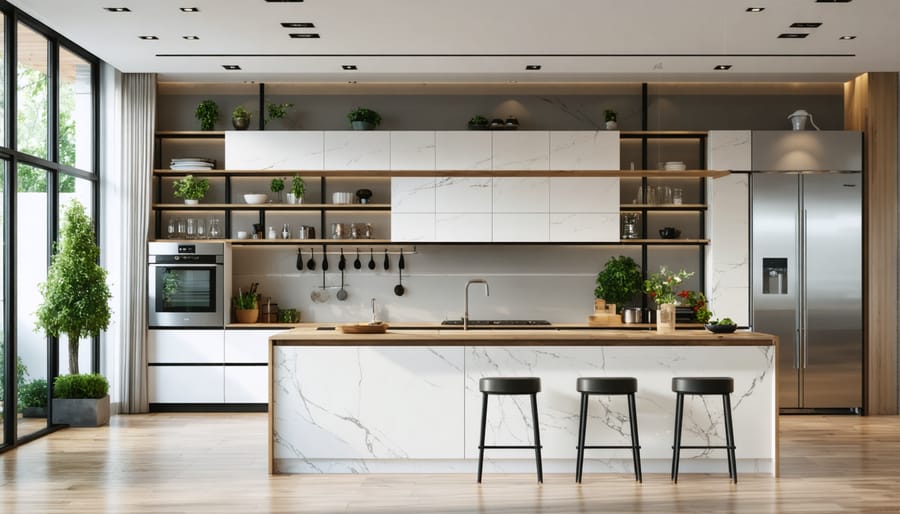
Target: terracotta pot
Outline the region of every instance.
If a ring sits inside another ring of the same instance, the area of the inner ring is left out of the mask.
[[[674,303],[662,304],[658,306],[657,311],[656,324],[658,333],[671,334],[675,332],[676,307]]]
[[[238,323],[256,323],[259,316],[259,312],[258,308],[254,309],[235,309],[235,317]]]

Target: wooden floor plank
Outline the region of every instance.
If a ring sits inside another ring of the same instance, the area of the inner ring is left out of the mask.
[[[262,512],[463,513],[473,512],[510,514],[608,512],[687,513],[789,513],[900,512],[900,417],[808,416],[782,416],[782,477],[742,474],[738,485],[729,483],[727,473],[706,475],[683,474],[675,486],[666,474],[645,474],[643,484],[636,484],[630,474],[587,474],[579,487],[571,474],[547,474],[543,486],[536,484],[533,475],[487,475],[479,486],[472,475],[267,475],[265,414],[159,414],[114,417],[112,427],[62,430],[0,456],[0,512],[36,514],[66,512],[120,513],[197,512],[236,513]]]

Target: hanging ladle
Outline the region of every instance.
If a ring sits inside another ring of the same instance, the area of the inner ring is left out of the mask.
[[[338,269],[343,272],[346,268],[346,261],[345,257],[343,253],[343,249],[341,248],[340,252],[340,256],[338,265]]]
[[[303,271],[304,268],[303,265],[302,249],[298,248],[298,255],[296,261],[296,269],[299,271]]]
[[[372,248],[370,248],[370,260],[368,264],[368,269],[371,270],[375,270],[376,266],[376,264],[374,260],[374,257]]]
[[[323,272],[328,270],[329,266],[327,256],[327,251],[323,251],[323,253],[322,268]]]
[[[359,250],[357,247],[356,252],[356,258],[353,263],[354,269],[359,270],[361,269],[362,265],[359,255]]]
[[[400,251],[400,256],[398,264],[399,276],[399,283],[395,286],[394,291],[395,295],[399,296],[403,296],[405,292],[405,288],[402,284],[402,272],[405,267],[405,263],[402,248]]]
[[[344,271],[341,267],[341,286],[339,290],[336,295],[337,299],[340,301],[344,301],[347,299],[348,295],[347,291],[344,288]]]
[[[383,269],[387,272],[390,268],[390,261],[387,248],[385,250],[384,254],[384,258]]]
[[[311,250],[310,258],[307,262],[307,267],[310,271],[314,271],[316,268],[316,262],[314,259],[314,250]]]

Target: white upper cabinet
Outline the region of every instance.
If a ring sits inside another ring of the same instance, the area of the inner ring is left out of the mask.
[[[457,213],[477,212],[482,213],[492,213],[492,179],[488,177],[438,177],[435,185],[436,195],[436,212]]]
[[[491,131],[437,131],[435,135],[436,157],[436,170],[491,170],[492,162],[492,146]]]
[[[550,170],[550,133],[546,131],[496,131],[491,133],[493,142],[492,157],[492,169],[497,170]]]
[[[619,178],[613,177],[555,177],[550,179],[550,212],[568,213],[577,212],[586,213],[609,212],[618,212],[620,205],[620,185]]]
[[[324,145],[324,132],[320,131],[226,131],[225,136],[225,158],[224,169],[233,170],[323,170],[325,158]]]
[[[725,131],[709,131],[707,139],[707,168],[713,170],[733,170],[750,171],[752,166],[751,130],[727,130]]]
[[[553,131],[549,133],[550,170],[618,170],[620,166],[620,136],[619,131]]]
[[[384,131],[326,131],[325,136],[325,169],[332,170],[390,170],[390,141],[391,133]]]
[[[390,133],[390,170],[435,170],[435,131],[396,131]]]

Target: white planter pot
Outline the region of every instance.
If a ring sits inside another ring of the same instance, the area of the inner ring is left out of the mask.
[[[297,196],[292,193],[287,193],[286,196],[286,202],[289,204],[302,204],[303,198],[302,196]]]
[[[185,205],[199,205],[200,200],[198,199],[185,199],[184,202]]]

